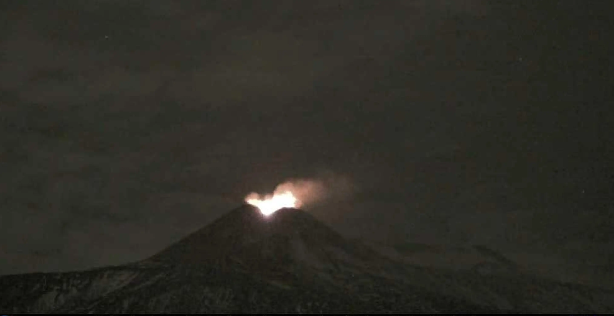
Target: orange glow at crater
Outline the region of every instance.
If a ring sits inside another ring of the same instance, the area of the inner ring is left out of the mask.
[[[282,191],[278,192],[277,190],[272,194],[262,197],[256,193],[252,193],[248,195],[245,199],[247,203],[257,207],[263,215],[268,216],[272,214],[278,210],[282,208],[295,208],[300,207],[301,203],[294,195],[290,190]]]

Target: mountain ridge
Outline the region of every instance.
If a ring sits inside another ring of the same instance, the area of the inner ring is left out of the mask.
[[[269,216],[264,216],[254,206],[242,205],[152,256],[143,260],[123,265],[81,271],[57,273],[41,273],[0,276],[0,310],[10,313],[91,313],[185,313],[252,312],[265,313],[332,312],[345,313],[418,312],[439,313],[469,312],[478,313],[537,312],[608,312],[614,310],[614,293],[585,287],[540,279],[518,273],[506,276],[484,275],[472,271],[456,272],[412,265],[379,254],[369,247],[348,240],[303,210],[289,208],[281,209]]]

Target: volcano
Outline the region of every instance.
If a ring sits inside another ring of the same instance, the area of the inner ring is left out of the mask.
[[[332,270],[340,266],[357,268],[355,266],[375,265],[378,261],[377,253],[362,245],[349,242],[336,232],[320,222],[310,214],[302,210],[291,208],[282,208],[272,216],[263,216],[255,206],[245,205],[230,212],[211,224],[199,230],[150,258],[148,262],[172,265],[211,266],[222,269],[239,269],[253,271],[278,273],[314,269]]]
[[[0,277],[0,310],[6,313],[327,313],[379,313],[386,312],[409,313],[456,313],[549,312],[606,313],[614,311],[614,293],[605,290],[547,280],[517,272],[511,275],[483,275],[472,270],[458,271],[414,266],[385,255],[369,246],[345,238],[303,210],[285,207],[266,217],[254,206],[242,205],[149,258],[133,263],[84,271],[60,273],[33,273]]]

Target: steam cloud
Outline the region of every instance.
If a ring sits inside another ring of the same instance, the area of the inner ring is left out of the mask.
[[[311,206],[318,203],[323,202],[328,199],[337,198],[343,198],[348,196],[355,190],[355,186],[347,177],[329,173],[320,177],[308,179],[303,178],[291,179],[278,185],[272,194],[266,196],[273,196],[282,194],[287,191],[291,192],[299,201],[297,207],[307,206]],[[259,197],[258,193],[250,193],[247,197]]]

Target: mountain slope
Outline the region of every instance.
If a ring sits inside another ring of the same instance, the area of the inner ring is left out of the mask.
[[[348,264],[357,263],[376,263],[376,256],[369,248],[356,245],[347,241],[340,235],[320,222],[304,211],[288,208],[277,211],[274,216],[265,217],[254,207],[246,205],[230,212],[210,225],[199,230],[157,254],[146,261],[159,263],[189,265],[213,264],[219,267],[230,265],[239,266],[253,270],[267,269],[271,266],[275,269],[302,268],[318,268],[331,267],[340,262]]]
[[[383,256],[363,245],[348,241],[307,213],[296,209],[283,209],[266,218],[253,207],[245,205],[230,212],[211,224],[197,231],[153,256],[142,261],[124,265],[70,273],[38,273],[0,277],[0,310],[10,313],[50,313],[55,312],[78,313],[204,313],[223,312],[230,313],[253,312],[263,313],[328,312],[465,312],[481,313],[498,312],[614,312],[614,294],[603,290],[543,280],[520,274],[501,276],[418,267]]]

